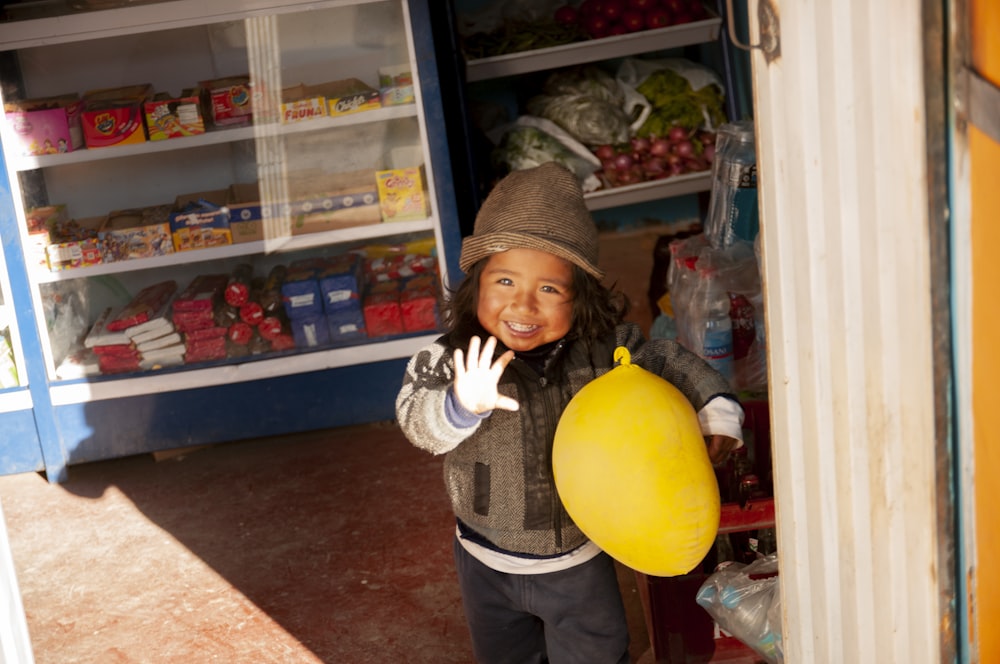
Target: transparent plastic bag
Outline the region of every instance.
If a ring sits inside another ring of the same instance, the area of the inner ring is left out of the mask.
[[[703,233],[670,243],[671,262],[668,271],[667,280],[679,342],[693,352],[701,354],[703,333],[709,320],[710,308],[704,281],[709,274],[729,293],[732,324],[732,385],[735,390],[764,391],[767,385],[767,364],[763,310],[764,304],[760,274],[753,245],[749,242],[737,241],[724,248],[717,248],[710,245]]]
[[[783,663],[780,594],[777,553],[773,553],[746,565],[742,563],[731,562],[722,566],[707,579],[696,595],[696,602],[707,611],[721,628],[765,658],[771,664]]]
[[[551,121],[534,116],[522,115],[513,123],[494,132],[490,137],[496,146],[492,158],[499,171],[511,171],[531,168],[550,161],[554,161],[561,164],[576,174],[585,193],[599,189],[601,184],[595,173],[601,168],[600,160],[584,146]]]

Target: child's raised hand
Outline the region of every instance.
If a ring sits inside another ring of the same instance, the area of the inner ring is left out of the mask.
[[[492,358],[497,342],[496,337],[490,336],[480,349],[482,341],[477,335],[470,340],[467,362],[461,348],[454,350],[455,377],[454,384],[455,396],[460,404],[469,411],[478,414],[497,409],[516,411],[520,405],[514,400],[498,393],[497,386],[501,375],[514,356],[514,352],[510,349],[492,363]]]

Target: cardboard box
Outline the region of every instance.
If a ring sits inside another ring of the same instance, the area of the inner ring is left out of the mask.
[[[361,170],[341,173],[320,173],[312,172],[289,175],[289,193],[292,200],[287,207],[287,213],[290,217],[290,231],[292,235],[298,235],[379,223],[381,219],[374,171]]]
[[[96,232],[104,222],[105,217],[95,217],[87,219],[73,220],[50,230],[52,241],[46,248],[47,261],[50,271],[58,271],[101,264],[103,260],[102,248]]]
[[[182,92],[180,97],[172,97],[166,93],[157,93],[152,100],[144,102],[144,115],[149,139],[153,141],[179,137],[197,135],[205,133],[205,124],[202,112],[200,95],[198,89],[187,89]]]
[[[174,209],[170,216],[170,225],[175,251],[183,251],[232,244],[232,236],[229,224],[229,212],[226,206],[228,190],[215,190],[178,196],[175,202]]]
[[[205,114],[215,126],[232,126],[247,125],[251,123],[253,114],[252,93],[249,75],[239,75],[198,82],[204,96]]]
[[[226,205],[229,211],[230,228],[233,243],[240,243],[258,241],[262,241],[265,236],[259,189],[258,183],[239,183],[229,186]]]
[[[376,171],[376,179],[382,220],[386,222],[418,220],[428,218],[429,208],[423,182],[422,173],[420,167],[411,167]]]
[[[412,72],[410,65],[397,65],[378,68],[380,93],[383,106],[415,103],[415,96]]]
[[[351,78],[320,85],[314,87],[325,97],[327,104],[327,112],[332,117],[381,108],[381,99],[378,91],[356,78]]]
[[[282,93],[282,102],[281,106],[282,122],[286,124],[327,116],[327,106],[325,97],[319,93],[314,93],[309,86],[299,85],[284,89]]]
[[[158,256],[174,253],[174,248],[170,223],[171,204],[115,211],[109,213],[98,234],[103,249],[104,261],[109,263],[118,261]]]
[[[148,84],[88,91],[84,96],[81,117],[81,126],[87,148],[95,148],[146,142],[147,140],[143,115],[143,104],[153,95],[152,86]]]
[[[357,112],[381,108],[380,93],[357,78],[347,79],[311,85],[300,84],[282,90],[282,122],[287,124],[320,117],[344,115]]]
[[[28,235],[28,243],[26,249],[29,262],[33,265],[48,269],[47,247],[54,241],[53,236],[54,230],[70,222],[66,206],[61,204],[28,209],[26,213],[26,220]]]
[[[31,156],[68,152],[82,148],[84,143],[80,120],[83,104],[78,94],[65,95],[4,103],[6,120],[11,126],[12,130],[9,135],[13,137],[12,150],[22,155]]]

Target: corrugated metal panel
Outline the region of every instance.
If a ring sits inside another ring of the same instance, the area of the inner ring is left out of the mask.
[[[774,450],[786,659],[792,663],[929,662],[940,660],[942,626],[938,575],[953,573],[943,568],[938,554],[934,377],[922,29],[921,3],[901,2],[783,0],[766,4],[779,19],[779,52],[753,55],[769,349]],[[752,34],[759,35],[756,3],[751,3]]]

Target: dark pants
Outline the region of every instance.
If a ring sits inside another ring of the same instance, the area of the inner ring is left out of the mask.
[[[466,617],[470,628],[476,661],[482,664],[629,664],[628,629],[613,559],[603,553],[585,563],[569,569],[545,574],[516,575],[498,572],[484,565],[469,554],[455,539],[455,558]]]

